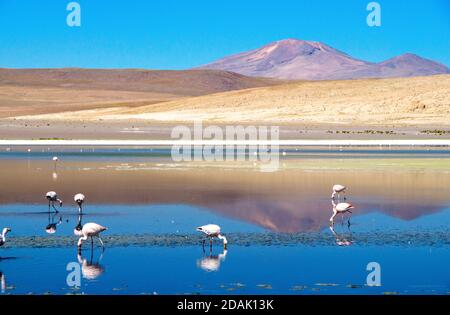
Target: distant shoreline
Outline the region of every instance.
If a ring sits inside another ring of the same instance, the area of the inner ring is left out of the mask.
[[[375,147],[390,146],[401,147],[408,146],[431,147],[450,147],[450,139],[408,140],[329,140],[294,140],[280,140],[276,141],[268,140],[248,140],[242,141],[208,140],[194,140],[190,141],[176,140],[0,140],[0,146],[99,146],[127,147],[140,146],[149,146],[153,147],[158,146],[187,145],[255,145],[277,145],[281,147],[286,146],[302,146],[321,147],[325,146],[366,147]]]

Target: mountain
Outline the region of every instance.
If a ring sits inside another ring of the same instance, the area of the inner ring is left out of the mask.
[[[404,54],[379,63],[372,63],[354,58],[323,43],[293,39],[287,39],[274,42],[257,49],[230,56],[197,68],[202,69],[210,69],[231,71],[249,76],[283,79],[326,80],[367,78],[380,77],[401,77],[443,74],[450,73],[450,69],[443,65],[410,53]]]

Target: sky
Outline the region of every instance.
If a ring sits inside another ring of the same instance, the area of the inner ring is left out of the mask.
[[[273,41],[288,38],[293,38],[323,42],[356,58],[378,62],[406,52],[414,53],[450,66],[450,0],[383,0],[377,1],[381,6],[381,27],[369,27],[366,22],[368,0],[189,0],[122,0],[77,0],[81,8],[81,27],[69,27],[65,21],[69,12],[65,8],[72,0],[0,0],[0,67],[15,68],[47,68],[70,67],[105,68],[185,69],[208,63],[225,56],[257,48]]]

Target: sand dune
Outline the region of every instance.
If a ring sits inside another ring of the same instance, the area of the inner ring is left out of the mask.
[[[219,93],[195,97],[186,97],[171,101],[151,104],[137,107],[123,106],[108,109],[60,113],[52,116],[44,115],[21,117],[29,119],[84,120],[142,120],[172,122],[199,119],[211,122],[266,122],[289,123],[339,123],[359,125],[416,124],[428,124],[446,126],[450,125],[450,75],[405,78],[373,79],[308,82],[296,82],[280,85]]]

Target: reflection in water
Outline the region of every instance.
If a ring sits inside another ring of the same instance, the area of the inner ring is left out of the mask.
[[[220,269],[221,261],[222,263],[225,259],[227,254],[227,250],[225,249],[224,248],[223,252],[217,255],[213,255],[211,250],[208,256],[204,256],[203,258],[197,260],[197,266],[202,269],[208,272],[217,271]],[[205,251],[204,254],[205,255]]]
[[[48,216],[48,224],[45,228],[45,232],[49,234],[55,234],[57,230],[57,226],[61,224],[62,222],[62,217],[60,216],[58,221],[55,222],[55,218],[57,215],[57,213],[50,213],[49,211]]]
[[[338,246],[349,246],[353,244],[353,239],[352,234],[350,228],[350,226],[348,226],[349,231],[349,235],[347,237],[343,232],[338,234],[335,230],[333,226],[330,226],[329,228],[333,235]]]
[[[88,191],[91,204],[121,204],[134,205],[183,204],[206,209],[224,216],[256,224],[272,231],[289,233],[321,230],[328,226],[329,212],[329,188],[339,181],[350,187],[353,200],[358,206],[358,215],[378,211],[403,220],[412,220],[424,215],[439,212],[450,204],[450,196],[444,187],[450,187],[449,159],[415,158],[381,159],[287,159],[278,172],[264,173],[237,167],[187,167],[183,164],[169,163],[164,157],[133,162],[133,157],[123,156],[121,162],[111,161],[108,157],[97,160],[66,156],[64,160],[65,168],[58,168],[58,194],[64,199],[78,191]],[[0,166],[2,193],[0,197],[0,204],[32,204],[41,202],[41,188],[54,186],[51,176],[53,169],[47,161],[35,159],[31,155],[28,160],[2,158]],[[121,165],[124,161],[128,163],[126,168]],[[49,176],[41,176],[46,170]],[[30,167],[24,167],[29,161]]]
[[[77,259],[81,266],[82,276],[86,279],[92,280],[97,278],[104,273],[105,269],[100,263],[103,257],[103,253],[101,253],[97,261],[95,262],[94,263],[93,257],[94,252],[91,248],[90,255],[90,259],[88,260],[80,254],[82,252],[78,252]]]
[[[73,230],[74,235],[78,236],[79,237],[83,236],[82,229],[82,216],[80,212],[78,215],[78,219],[77,224],[74,228],[74,232]]]
[[[55,182],[58,178],[58,173],[57,172],[53,172],[52,177],[52,178]]]
[[[5,275],[0,270],[0,286],[2,295],[4,292],[5,294],[6,288],[6,284]]]

